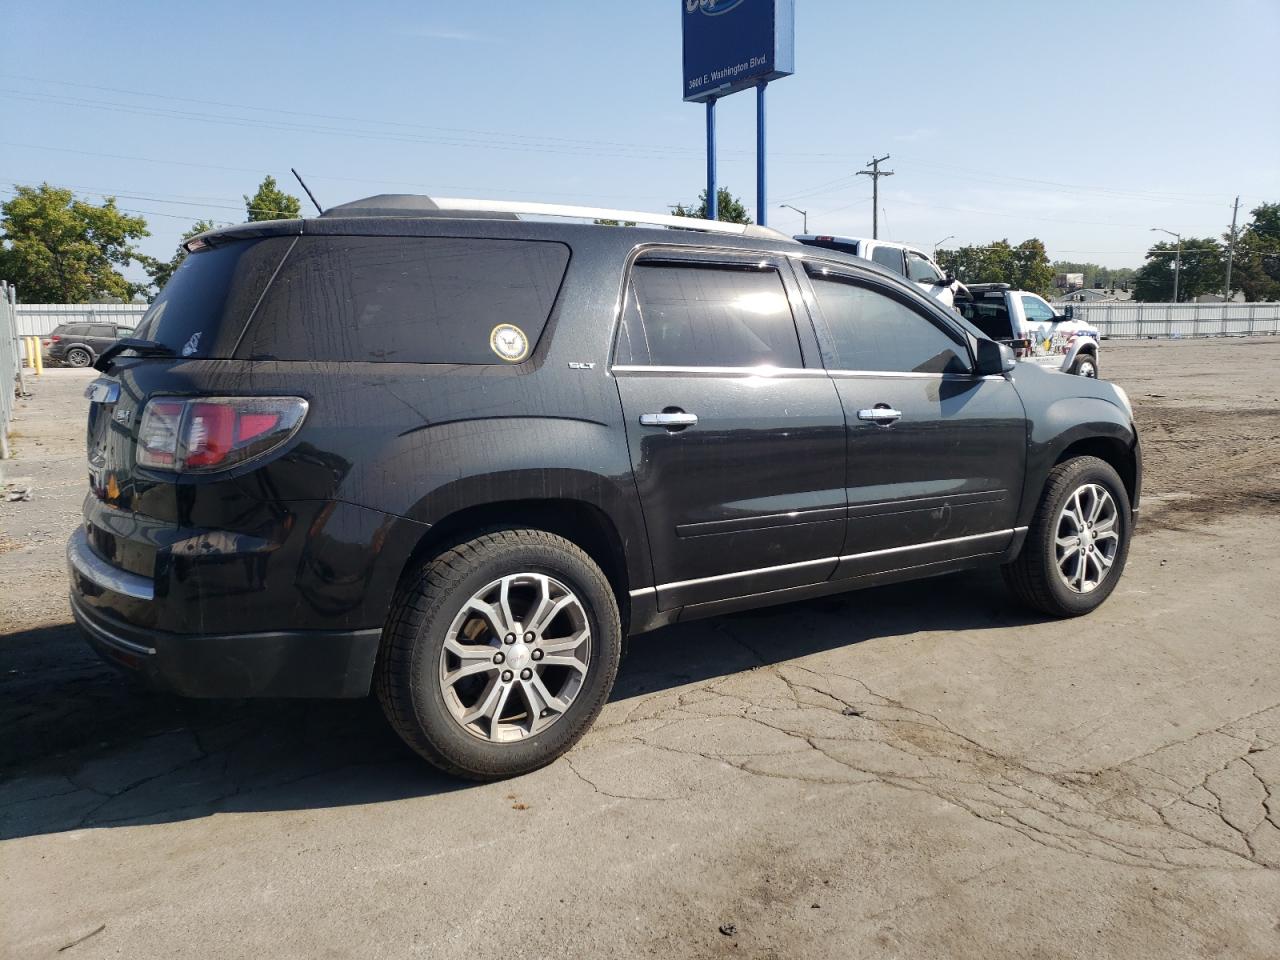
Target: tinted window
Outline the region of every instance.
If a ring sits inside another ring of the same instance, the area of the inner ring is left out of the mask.
[[[115,329],[114,325],[108,324],[95,324],[90,326],[88,336],[99,338],[115,338]]]
[[[1054,312],[1050,306],[1038,297],[1023,295],[1022,300],[1024,315],[1028,321],[1037,322],[1053,320],[1055,316]]]
[[[942,282],[942,276],[929,260],[921,254],[913,251],[908,251],[906,255],[907,261],[908,278],[914,282],[935,284]]]
[[[891,247],[877,246],[872,251],[872,260],[900,275],[904,273],[902,250]]]
[[[780,275],[773,269],[728,268],[698,265],[639,264],[635,269],[624,313],[615,362],[621,365],[748,367],[763,365],[797,368],[803,365],[795,324]]]
[[[989,338],[995,340],[1007,340],[1012,338],[1013,334],[1010,317],[1003,296],[997,298],[981,299],[974,301],[956,301],[962,316]]]
[[[836,366],[841,369],[867,371],[950,373],[967,373],[970,369],[964,349],[931,321],[903,303],[873,289],[834,279],[815,277],[813,283],[816,296],[832,340],[836,355]]]
[[[141,320],[134,335],[138,338],[158,341],[182,356],[209,357],[229,357],[264,288],[292,242],[292,238],[237,241],[188,254]]]
[[[371,237],[301,238],[264,298],[239,355],[296,360],[487,364],[503,362],[489,343],[498,324],[519,326],[531,353],[547,321],[569,260],[569,249],[561,243],[483,239]]]
[[[83,337],[88,335],[89,326],[86,324],[69,324],[60,329],[65,336],[75,337]]]

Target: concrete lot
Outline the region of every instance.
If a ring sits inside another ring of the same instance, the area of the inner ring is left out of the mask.
[[[1280,957],[1280,361],[1280,337],[1260,341],[1106,343],[1102,369],[1131,392],[1145,439],[1148,496],[1124,581],[1100,612],[1075,622],[1041,622],[1010,607],[997,575],[974,574],[882,589],[666,629],[635,641],[601,721],[568,758],[521,780],[478,787],[441,777],[410,756],[384,725],[374,702],[184,702],[138,690],[99,663],[68,624],[61,550],[83,496],[83,373],[51,371],[19,407],[17,459],[5,465],[7,480],[30,478],[32,500],[0,506],[0,954],[17,957],[633,956],[854,957]]]

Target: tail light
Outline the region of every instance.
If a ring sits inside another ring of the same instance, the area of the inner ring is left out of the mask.
[[[185,473],[213,472],[227,469],[279,447],[297,431],[308,409],[307,400],[295,397],[208,397],[194,398],[156,397],[147,402],[143,412],[139,428],[136,460],[139,466]]]
[[[49,339],[46,343],[52,343],[61,341],[61,336],[54,334]]]

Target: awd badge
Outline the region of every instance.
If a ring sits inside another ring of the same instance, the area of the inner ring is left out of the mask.
[[[512,363],[520,362],[526,359],[530,350],[529,341],[523,330],[514,324],[504,323],[494,327],[490,335],[490,346],[494,353],[503,360]]]

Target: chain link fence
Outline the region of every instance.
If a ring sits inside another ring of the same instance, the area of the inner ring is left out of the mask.
[[[1280,303],[1272,302],[1233,304],[1138,303],[1130,301],[1119,302],[1055,304],[1058,310],[1070,306],[1076,318],[1098,329],[1104,338],[1168,338],[1272,335],[1280,334]]]

